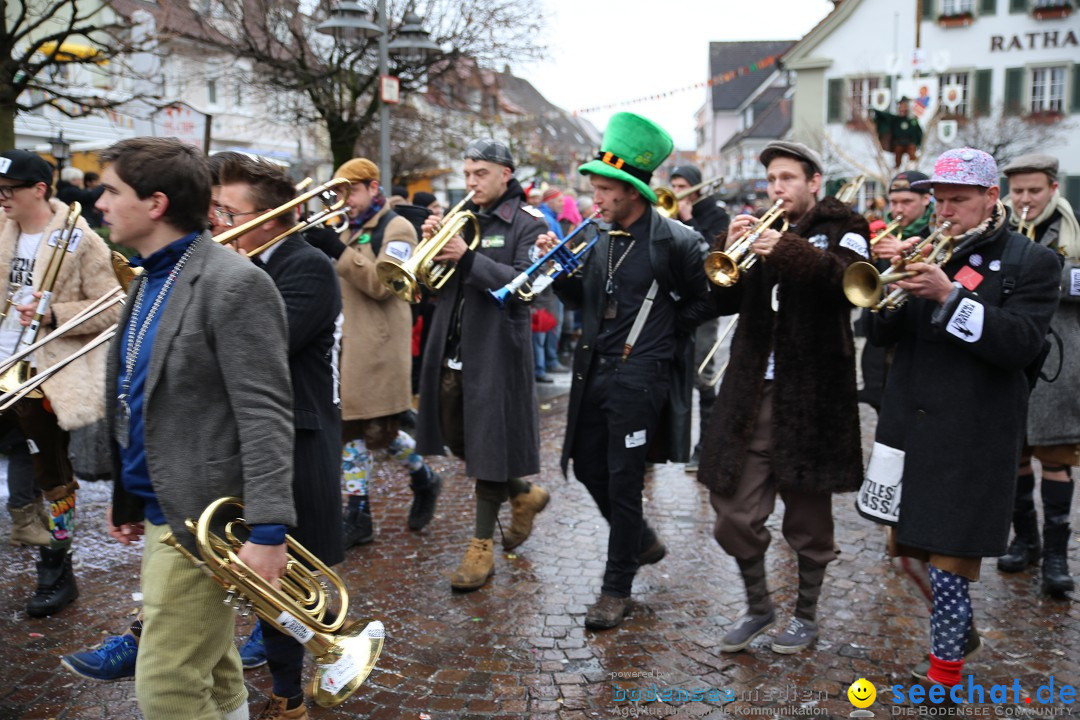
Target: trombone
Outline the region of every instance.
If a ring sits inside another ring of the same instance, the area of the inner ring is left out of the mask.
[[[717,371],[710,376],[705,375],[706,368],[726,338],[738,323],[738,315],[734,315],[731,319],[723,331],[719,336],[699,366],[697,370],[698,375],[705,384],[709,387],[714,387],[720,382],[724,375],[728,366],[730,359],[726,361]]]
[[[170,531],[160,541],[175,549],[226,590],[225,603],[245,617],[253,610],[259,618],[301,642],[315,656],[316,668],[311,688],[316,703],[323,707],[334,707],[344,702],[363,683],[374,668],[383,646],[385,634],[383,622],[367,619],[345,624],[349,603],[348,590],[340,576],[289,535],[285,540],[289,554],[280,588],[265,580],[244,563],[237,555],[244,541],[237,533],[245,534],[246,524],[235,512],[224,513],[231,518],[215,518],[227,507],[242,513],[243,505],[238,497],[222,497],[211,503],[196,520],[188,519],[184,524],[194,536],[199,558],[185,548]],[[332,589],[340,607],[330,608]],[[212,528],[223,528],[223,537],[212,532]]]
[[[1033,241],[1035,238],[1035,228],[1034,221],[1028,223],[1027,218],[1030,211],[1030,205],[1025,205],[1022,210],[1019,220],[1017,224],[1016,232],[1024,235]]]
[[[474,228],[474,237],[468,248],[475,249],[479,244],[482,232],[476,213],[463,209],[476,193],[472,191],[443,217],[431,237],[418,243],[411,256],[406,261],[399,261],[393,258],[386,258],[376,262],[376,272],[381,282],[397,297],[412,304],[419,303],[421,296],[421,284],[433,292],[438,292],[455,272],[457,264],[449,260],[439,262],[434,259],[444,248],[452,238],[460,234],[470,222]]]
[[[672,189],[665,187],[658,188],[654,191],[657,197],[656,209],[658,213],[670,219],[674,219],[678,214],[678,203],[683,199],[705,188],[711,187],[723,182],[724,176],[718,176],[709,180],[699,183],[676,194]],[[698,202],[707,199],[703,197]]]
[[[950,221],[943,221],[933,233],[913,246],[907,254],[895,260],[885,273],[880,273],[873,264],[863,261],[854,263],[846,269],[843,278],[843,291],[848,300],[854,305],[878,312],[884,309],[896,309],[905,303],[909,296],[908,291],[898,288],[883,298],[885,285],[918,274],[903,268],[909,263],[921,261],[934,265],[942,266],[951,259],[953,252],[953,238],[946,234],[951,225]],[[931,251],[923,258],[928,247]]]
[[[861,174],[844,183],[836,193],[835,198],[844,204],[851,205],[857,200],[858,194],[865,182],[867,178],[866,174]]]
[[[779,220],[784,218],[780,232],[787,231],[788,225],[783,207],[784,199],[779,197],[770,209],[764,214],[750,231],[726,251],[711,251],[705,261],[705,271],[710,281],[721,287],[730,287],[738,281],[742,273],[748,270],[756,263],[758,256],[751,251],[751,247],[761,234]]]
[[[528,302],[557,278],[563,274],[572,275],[580,266],[585,256],[597,242],[600,233],[595,233],[591,238],[575,246],[570,246],[570,241],[588,226],[594,225],[601,213],[598,209],[575,228],[561,241],[510,282],[498,290],[489,289],[488,293],[500,308],[504,307],[510,296],[516,294],[521,300]],[[544,272],[539,272],[550,262],[552,266]]]
[[[247,222],[228,230],[213,238],[215,242],[224,245],[230,243],[264,223],[282,216],[315,197],[320,197],[325,205],[324,210],[316,214],[320,222],[326,220],[334,213],[344,210],[347,194],[342,192],[352,185],[346,178],[336,178],[300,195],[285,204],[267,211]],[[278,235],[270,241],[246,254],[248,258],[253,258],[285,239],[289,235],[311,227],[314,223],[309,221],[295,223],[288,231]]]

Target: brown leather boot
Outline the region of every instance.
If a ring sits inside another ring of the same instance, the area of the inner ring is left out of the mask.
[[[480,589],[494,573],[493,539],[472,538],[462,561],[451,577],[451,588],[457,591],[470,591]]]
[[[509,528],[503,535],[503,546],[505,550],[512,550],[523,543],[531,533],[535,516],[544,510],[550,499],[549,493],[539,486],[533,483],[528,491],[520,494],[510,499],[511,511],[511,523]]]
[[[42,503],[38,502],[21,508],[9,508],[9,512],[12,518],[12,526],[10,542],[13,546],[25,545],[30,546],[50,546],[51,535],[46,527],[42,526],[39,510]]]
[[[254,720],[310,720],[304,703],[293,709],[286,709],[288,699],[271,694],[266,706],[262,709],[258,715],[254,716]]]

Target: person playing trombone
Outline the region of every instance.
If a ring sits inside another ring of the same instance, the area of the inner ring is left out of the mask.
[[[640,566],[660,562],[667,549],[643,517],[643,495],[646,459],[687,461],[690,447],[694,313],[704,311],[710,287],[704,273],[700,234],[679,222],[664,217],[652,207],[658,200],[649,183],[653,172],[674,149],[667,131],[644,117],[625,112],[615,114],[610,120],[597,158],[582,165],[578,172],[588,177],[604,225],[580,272],[554,280],[555,293],[571,308],[581,309],[583,333],[575,351],[570,402],[561,462],[564,474],[572,460],[575,477],[586,487],[609,526],[605,569],[599,598],[587,609],[584,626],[598,631],[619,625],[629,611],[633,580]],[[537,238],[539,247],[546,252],[557,244],[556,236],[549,232]],[[666,407],[667,423],[660,422]]]
[[[691,163],[675,166],[671,173],[671,190],[677,196],[686,194],[678,202],[678,219],[699,233],[702,239],[701,250],[705,254],[718,236],[727,230],[730,220],[726,211],[718,205],[716,197],[712,194],[702,195],[702,175],[700,169]],[[716,396],[715,386],[707,382],[719,360],[714,353],[702,372],[695,376],[695,386],[699,394],[699,438],[685,467],[686,472],[698,472],[701,442]],[[701,367],[706,356],[717,342],[720,321],[716,318],[711,318],[700,324],[695,333],[695,367]]]
[[[4,446],[12,448],[10,512],[13,518],[13,541],[40,545],[36,588],[25,609],[31,617],[42,617],[56,613],[79,596],[71,563],[77,484],[68,454],[68,431],[99,421],[104,413],[104,351],[94,351],[43,384],[44,397],[26,396],[0,418]],[[7,278],[7,300],[4,318],[0,326],[0,359],[6,359],[35,340],[28,326],[37,312],[42,289],[51,290],[51,302],[40,325],[42,334],[66,322],[98,298],[118,288],[106,246],[80,215],[70,234],[66,258],[56,253],[70,207],[51,197],[53,167],[34,153],[11,149],[0,154],[0,276]],[[33,352],[33,363],[40,371],[69,356],[117,320],[119,309],[114,306]],[[49,264],[62,261],[52,288],[41,288]],[[42,492],[49,505],[47,528],[42,529],[37,494]],[[32,459],[32,477],[27,473]]]
[[[765,553],[772,539],[766,524],[778,494],[784,501],[783,535],[798,556],[798,597],[792,619],[770,645],[774,652],[789,654],[806,649],[818,636],[817,607],[827,564],[836,558],[832,511],[832,493],[857,489],[863,479],[850,306],[842,292],[842,276],[849,264],[869,258],[867,221],[834,197],[818,201],[823,166],[817,153],[799,142],[774,141],[759,156],[766,173],[769,199],[783,210],[787,231],[764,227],[754,215],[737,215],[717,245],[730,248],[757,234],[749,250],[758,261],[741,274],[710,278],[722,286],[712,292],[714,314],[740,313],[729,365],[716,399],[723,412],[714,414],[704,441],[698,479],[709,489],[716,516],[714,535],[721,547],[737,561],[746,590],[749,611],[726,632],[719,647],[724,652],[739,652],[778,622],[767,587]]]

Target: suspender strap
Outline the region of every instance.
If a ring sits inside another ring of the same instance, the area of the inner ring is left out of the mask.
[[[626,341],[621,359],[625,361],[630,354],[643,329],[657,293],[658,289],[658,282],[654,279],[644,300],[636,316],[632,327]]]

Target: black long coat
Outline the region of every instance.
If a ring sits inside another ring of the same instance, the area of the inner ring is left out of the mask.
[[[784,232],[769,259],[757,262],[733,287],[713,289],[713,315],[739,314],[740,318],[732,344],[730,362],[718,394],[702,446],[699,480],[714,492],[730,496],[737,488],[758,411],[770,351],[775,352],[772,468],[780,487],[803,491],[836,492],[856,490],[863,479],[850,304],[842,292],[842,274],[852,262],[867,259],[868,222],[831,196],[817,203],[795,231]],[[777,288],[778,311],[772,309],[773,286]]]
[[[342,308],[340,288],[334,267],[323,252],[314,248],[299,236],[294,234],[275,248],[265,267],[284,300],[289,332],[289,363],[293,392],[293,413],[295,430],[293,496],[298,523],[289,533],[329,566],[344,560],[340,495],[341,431],[340,409],[335,405],[331,358],[336,322]]]
[[[677,301],[677,343],[671,371],[672,379],[667,406],[661,418],[660,446],[650,447],[649,459],[658,462],[666,461],[685,462],[689,457],[691,422],[691,396],[693,385],[693,330],[708,306],[709,283],[704,274],[704,254],[700,248],[701,236],[686,225],[663,217],[650,209],[651,217],[649,253],[652,269],[659,286],[658,292],[671,294]],[[566,434],[561,461],[564,475],[570,459],[587,376],[592,362],[604,308],[605,259],[608,255],[609,237],[605,228],[578,274],[555,281],[554,286],[557,294],[569,308],[582,310],[582,334],[575,351],[572,384]]]
[[[898,343],[886,386],[876,441],[906,451],[897,536],[898,543],[956,557],[1001,556],[1006,550],[1029,391],[1024,369],[1039,353],[1057,303],[1060,265],[1054,252],[1031,243],[1012,295],[1003,299],[1001,258],[1008,237],[1025,244],[1031,241],[1002,226],[955,256],[943,268],[950,278],[982,275],[974,291],[959,287],[942,307],[928,299],[912,298],[897,310],[878,313],[871,322],[869,340],[878,344]]]
[[[534,208],[525,204],[523,191],[516,180],[512,178],[507,191],[489,212],[480,213],[481,239],[468,268],[459,267],[438,295],[422,363],[416,451],[424,456],[445,454],[440,414],[440,378],[451,321],[459,291],[464,295],[460,350],[462,364],[464,431],[466,475],[492,482],[539,473],[538,403],[536,397],[530,306],[514,298],[501,311],[487,291],[501,288],[530,265],[530,251],[539,235],[547,231],[547,224]]]

